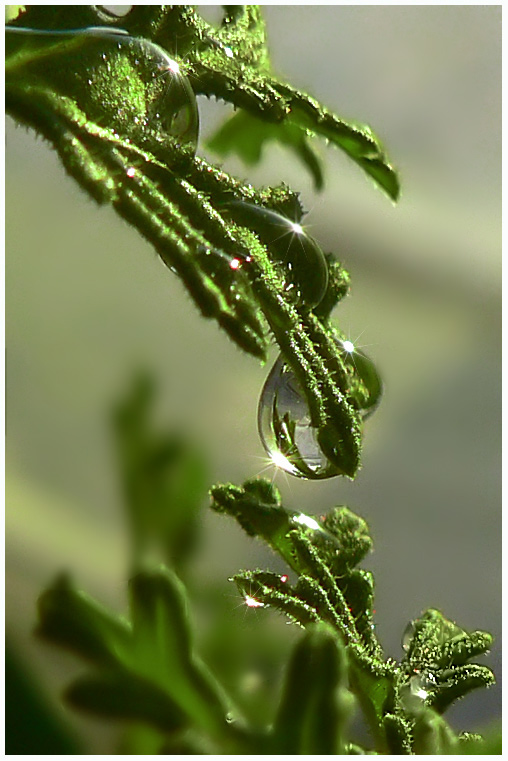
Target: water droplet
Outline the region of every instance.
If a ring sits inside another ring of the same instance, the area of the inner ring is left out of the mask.
[[[248,608],[260,608],[265,607],[265,603],[261,601],[250,595],[245,595],[244,601]]]
[[[131,166],[126,171],[127,176],[131,178],[135,176],[136,172],[135,168]]]
[[[295,523],[302,526],[309,528],[314,531],[318,531],[322,530],[322,528],[317,521],[313,518],[305,514],[301,513],[297,513],[290,519]]]
[[[312,479],[323,479],[338,475],[340,471],[325,457],[317,441],[316,430],[312,424],[307,403],[292,371],[281,356],[275,363],[262,390],[258,410],[258,428],[261,440],[267,453],[275,465],[293,475],[298,477]]]
[[[298,477],[313,479],[322,479],[340,475],[341,471],[329,461],[322,451],[317,438],[317,430],[312,424],[307,401],[290,367],[281,355],[275,363],[262,390],[258,410],[258,429],[264,448],[276,466]],[[343,352],[345,362],[350,367],[348,399],[365,419],[375,408],[381,395],[381,382],[374,365],[366,355],[354,349]],[[344,345],[342,339],[336,339],[340,348]]]
[[[414,674],[401,688],[400,693],[403,704],[407,710],[418,712],[424,707],[425,702],[436,685],[434,676],[425,672],[414,672]]]
[[[199,127],[199,119],[196,99],[188,78],[182,72],[179,63],[175,60],[170,58],[163,49],[151,42],[141,40],[145,61],[148,59],[152,67],[152,78],[153,100],[149,110],[149,115],[154,115],[164,130],[180,142],[191,146],[195,152],[197,144]]]
[[[382,392],[382,384],[381,379],[372,360],[351,341],[342,337],[335,340],[341,350],[342,360],[351,370],[348,400],[360,413],[364,419],[371,415],[376,408],[380,400]]]
[[[233,201],[224,205],[224,211],[233,221],[254,231],[258,236],[261,242],[265,244],[276,261],[283,265],[286,271],[285,290],[293,296],[296,303],[310,308],[319,304],[325,294],[328,282],[328,267],[323,253],[317,242],[306,233],[301,225],[273,211],[254,204],[242,201]]]
[[[285,583],[287,582],[289,577],[285,574],[280,577],[280,581],[283,583]]]
[[[407,625],[403,633],[402,638],[401,644],[403,649],[407,652],[408,651],[413,637],[415,632],[415,621],[410,621]]]
[[[116,94],[108,87],[109,99],[108,120],[116,110],[119,123],[114,125],[115,131],[125,133],[125,125],[133,123],[140,111],[144,111],[148,123],[157,132],[171,135],[179,144],[189,146],[195,154],[198,136],[199,122],[196,99],[187,77],[182,73],[179,63],[170,57],[164,49],[152,41],[143,38],[131,36],[123,29],[105,26],[63,30],[36,30],[24,29],[25,33],[78,37],[83,38],[84,54],[90,55],[86,82],[95,94],[97,112],[89,115],[99,123],[104,112],[103,89],[110,81],[104,77],[114,77],[118,85],[118,104],[111,103],[111,98]],[[139,87],[142,80],[143,88]]]
[[[428,693],[428,681],[424,674],[416,674],[410,678],[409,683],[409,688],[412,695],[423,700],[427,699]]]
[[[290,515],[290,530],[295,528],[295,524],[299,527],[303,527],[306,535],[313,545],[321,550],[323,555],[325,556],[330,567],[333,567],[334,560],[342,553],[342,546],[337,537],[328,530],[316,519],[308,515],[301,513],[294,513]]]

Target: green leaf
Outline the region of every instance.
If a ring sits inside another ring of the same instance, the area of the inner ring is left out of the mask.
[[[60,712],[51,707],[49,697],[36,683],[33,675],[19,657],[9,640],[6,645],[5,658],[5,754],[10,755],[80,755],[83,751]]]
[[[348,574],[341,585],[342,591],[349,605],[357,630],[362,642],[373,655],[381,656],[379,644],[375,635],[375,627],[373,619],[374,579],[372,573],[359,568]]]
[[[106,719],[134,720],[148,723],[167,733],[176,730],[188,724],[188,718],[173,700],[169,699],[166,693],[152,682],[133,673],[117,670],[97,675],[87,676],[74,681],[66,692],[65,697],[72,706],[78,709],[87,711]]]
[[[338,576],[348,573],[372,550],[372,543],[367,522],[345,506],[338,506],[331,509],[323,518],[323,526],[338,539],[341,546],[341,552],[334,560],[333,571]]]
[[[359,546],[354,550],[353,545],[354,540],[350,533],[345,534],[346,544],[342,543],[340,535],[327,530],[325,522],[295,511],[287,511],[282,506],[280,493],[274,485],[265,479],[253,479],[245,482],[241,488],[230,484],[224,485],[217,485],[211,489],[212,508],[220,513],[225,513],[234,517],[249,535],[262,537],[297,573],[308,572],[315,561],[310,557],[307,549],[294,540],[296,536],[306,537],[332,574],[343,572],[343,556],[351,563],[353,557],[362,558],[365,541],[363,536],[359,536]],[[364,522],[358,519],[363,526]]]
[[[128,396],[117,407],[114,414],[114,427],[126,507],[131,526],[131,534],[134,553],[133,567],[142,564],[144,558],[160,555],[168,565],[180,570],[190,558],[196,544],[198,532],[198,514],[206,493],[206,470],[202,454],[193,448],[184,437],[176,434],[164,435],[154,430],[151,415],[155,388],[147,376],[139,376],[135,380]]]
[[[176,577],[167,570],[137,574],[130,582],[130,594],[133,635],[133,658],[137,669],[168,693],[172,699],[197,725],[213,736],[220,736],[224,731],[225,719],[228,709],[225,697],[204,665],[193,652],[183,587]]]
[[[130,637],[130,628],[127,623],[112,615],[84,593],[74,589],[66,576],[60,576],[52,586],[42,594],[38,602],[39,623],[35,632],[40,636],[71,650],[80,656],[98,666],[114,666],[121,662],[128,652]]]
[[[457,755],[502,755],[502,730],[499,722],[497,722],[482,734],[483,736],[467,733],[462,733],[458,738],[459,741],[456,747],[451,753]]]
[[[231,703],[194,651],[191,640],[183,587],[174,574],[162,568],[158,571],[138,573],[130,582],[131,624],[124,623],[105,612],[93,601],[61,581],[42,595],[39,608],[40,621],[38,632],[47,639],[73,651],[93,664],[97,670],[72,684],[67,695],[73,705],[104,716],[149,722],[155,728],[169,732],[188,724],[203,732],[213,741],[222,743],[224,748],[235,749],[244,748],[249,741],[238,729],[232,727],[225,721]]]
[[[413,621],[404,640],[406,655],[402,662],[403,670],[403,679],[410,684],[415,675],[423,680],[426,694],[425,703],[440,713],[444,712],[452,703],[477,687],[492,685],[495,680],[492,671],[486,666],[466,663],[472,658],[485,653],[491,647],[492,639],[490,634],[479,631],[467,633],[454,622],[446,619],[439,610],[429,609],[423,613],[421,617]]]
[[[441,755],[454,753],[457,747],[458,739],[444,719],[433,711],[427,708],[422,708],[416,716],[413,728],[413,752],[417,755]]]
[[[347,659],[344,649],[335,633],[322,624],[310,628],[294,649],[289,666],[280,706],[273,728],[273,754],[308,755],[343,754],[345,747],[344,731],[351,712],[351,698],[347,690]]]
[[[235,518],[249,535],[262,537],[301,577],[295,588],[260,572],[246,572],[234,577],[242,593],[250,594],[245,584],[253,586],[255,597],[265,604],[274,606],[302,624],[318,619],[331,623],[346,641],[368,651],[373,656],[380,657],[380,649],[375,636],[372,617],[373,583],[371,574],[365,571],[353,571],[354,564],[358,563],[372,547],[367,524],[344,507],[336,508],[328,515],[318,520],[302,513],[290,512],[283,509],[279,492],[270,482],[260,479],[244,482],[242,489],[231,485],[217,485],[211,490],[212,508]]]
[[[232,577],[245,601],[246,606],[251,608],[264,607],[271,607],[280,611],[291,620],[303,626],[321,621],[321,617],[317,612],[314,605],[304,600],[299,589],[293,589],[287,582],[283,582],[279,576],[261,571],[242,571]]]
[[[336,260],[333,254],[327,252],[325,255],[328,263],[328,283],[327,290],[322,300],[314,309],[314,313],[323,323],[327,322],[333,310],[340,300],[344,298],[349,293],[350,285],[350,275],[344,268],[341,263]]]
[[[376,743],[376,747],[382,752],[386,752],[388,748],[395,746],[401,748],[408,744],[406,724],[395,718],[388,718],[394,708],[394,677],[393,668],[388,664],[377,662],[367,655],[359,652],[356,648],[348,647],[349,659],[350,688],[358,700]]]
[[[384,717],[383,723],[384,735],[380,741],[380,746],[387,749],[383,751],[385,754],[400,755],[412,755],[412,739],[411,732],[412,722],[406,717],[400,714],[387,713]]]
[[[439,713],[443,713],[452,703],[464,696],[474,689],[481,687],[487,687],[492,686],[495,682],[495,678],[493,672],[488,667],[476,664],[472,664],[457,667],[444,671],[437,672],[437,681],[436,688],[430,694],[427,702],[431,706]]]
[[[308,170],[314,181],[315,190],[323,190],[324,180],[321,162],[318,156],[311,146],[305,130],[287,120],[281,123],[264,122],[244,111],[239,111],[221,126],[213,136],[207,142],[208,147],[219,155],[225,157],[234,153],[249,166],[257,164],[261,159],[264,147],[270,141],[277,142],[286,147],[297,157]]]

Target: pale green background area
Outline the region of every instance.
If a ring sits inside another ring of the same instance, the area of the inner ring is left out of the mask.
[[[501,8],[495,6],[265,6],[274,69],[345,117],[368,122],[385,142],[402,178],[402,200],[394,207],[344,155],[319,144],[327,169],[327,189],[317,197],[309,179],[283,149],[269,148],[259,169],[251,170],[232,160],[224,168],[257,184],[285,182],[301,190],[313,236],[342,259],[352,274],[352,293],[335,311],[335,321],[377,360],[387,387],[382,405],[366,426],[363,468],[355,481],[304,482],[281,474],[275,476],[287,506],[316,514],[345,503],[369,521],[376,551],[363,563],[377,575],[376,618],[380,638],[390,656],[401,657],[400,638],[407,621],[432,605],[467,628],[485,628],[497,637],[488,662],[500,677],[500,443],[500,312]],[[36,595],[58,570],[69,568],[85,589],[119,610],[123,609],[127,543],[107,423],[111,402],[126,390],[133,369],[141,365],[153,371],[160,385],[158,424],[186,430],[208,452],[211,482],[244,480],[261,472],[267,462],[256,432],[256,403],[269,368],[242,354],[213,323],[202,320],[175,276],[161,264],[153,250],[108,208],[97,208],[66,175],[48,146],[8,120],[6,161],[7,523],[7,626],[40,677],[53,679],[55,692],[77,669],[74,661],[32,642]],[[205,543],[195,571],[224,580],[225,595],[234,592],[225,579],[240,567],[279,567],[275,558],[226,520],[204,511]],[[500,713],[500,687],[468,697],[448,715],[457,728],[475,729]],[[209,134],[227,110],[200,99],[202,135]],[[94,737],[98,752],[108,746],[105,730]]]

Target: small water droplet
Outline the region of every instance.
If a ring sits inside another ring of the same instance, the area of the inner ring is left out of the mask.
[[[134,167],[130,166],[126,171],[127,176],[131,178],[135,176],[136,171]]]
[[[286,291],[293,295],[296,303],[310,308],[319,304],[325,294],[328,283],[328,267],[323,253],[317,242],[306,233],[300,224],[291,220],[272,210],[244,201],[232,201],[224,205],[224,211],[233,221],[254,231],[266,246],[276,261],[283,265],[287,273],[284,286]]]
[[[382,381],[372,360],[351,341],[343,338],[337,338],[336,342],[341,350],[342,361],[350,368],[350,393],[348,398],[350,402],[359,412],[364,420],[374,412],[379,403],[382,393]]]
[[[409,649],[415,630],[415,621],[410,621],[407,625],[403,633],[402,638],[401,644],[403,649],[407,652]]]
[[[307,403],[290,367],[280,355],[275,363],[262,390],[258,410],[258,427],[260,438],[267,453],[276,466],[297,477],[312,479],[328,478],[339,474],[338,470],[324,455],[318,443],[315,428],[312,424]]]
[[[245,595],[244,600],[247,607],[252,608],[260,608],[265,607],[265,603],[261,601],[250,595]]]
[[[199,126],[199,118],[196,99],[188,78],[183,74],[179,62],[169,57],[163,49],[153,43],[143,40],[145,58],[149,58],[153,64],[152,75],[153,101],[148,113],[154,114],[156,119],[164,130],[179,141],[191,147],[195,153],[197,145]]]
[[[283,583],[285,583],[287,582],[289,577],[285,574],[280,577],[280,581]]]
[[[410,678],[409,687],[412,695],[421,699],[421,700],[425,700],[428,694],[427,690],[425,689],[426,685],[426,680],[422,674],[418,674]]]
[[[342,552],[342,547],[336,536],[327,529],[317,520],[311,516],[301,513],[292,513],[290,519],[291,528],[294,528],[294,524],[305,529],[305,533],[313,545],[321,549],[326,556],[329,563],[333,565],[333,560]]]
[[[434,677],[424,672],[416,672],[410,678],[401,688],[400,693],[403,704],[407,710],[418,712],[423,708],[429,695],[436,685]]]

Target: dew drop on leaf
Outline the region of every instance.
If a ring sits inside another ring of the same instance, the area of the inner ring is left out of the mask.
[[[127,80],[132,80],[123,62],[127,59],[129,66],[145,84],[145,97],[143,106],[145,113],[144,123],[159,133],[173,137],[178,143],[191,148],[194,154],[196,150],[199,128],[199,120],[196,99],[188,79],[182,71],[179,63],[170,57],[162,47],[146,39],[128,36],[117,37],[118,71],[120,77],[127,75]]]
[[[369,417],[378,405],[382,392],[382,381],[372,360],[351,341],[342,337],[335,339],[341,353],[341,358],[350,371],[349,395],[348,400],[360,413],[363,419]]]
[[[281,356],[275,363],[262,390],[258,410],[258,428],[261,440],[267,453],[275,465],[293,475],[301,478],[314,479],[323,479],[338,475],[339,471],[324,455],[317,441],[316,430],[312,424],[307,403],[291,369]]]
[[[314,517],[301,513],[293,513],[290,518],[291,528],[299,527],[303,527],[307,536],[310,540],[312,544],[324,550],[330,563],[342,550],[342,545],[338,539]]]
[[[414,621],[410,621],[407,625],[403,633],[402,638],[401,644],[403,649],[407,652],[408,651],[413,637],[415,632],[415,625]]]
[[[49,45],[54,38],[54,60],[48,59],[48,66],[53,66],[60,80],[67,78],[75,83],[80,71],[86,72],[82,81],[86,88],[92,104],[88,115],[100,124],[102,115],[106,126],[114,126],[114,131],[125,137],[129,134],[129,127],[140,122],[160,134],[159,140],[168,135],[195,153],[198,139],[199,121],[196,99],[188,79],[182,71],[179,63],[170,57],[163,48],[150,40],[129,35],[124,29],[104,26],[75,29],[41,30],[19,27],[7,27],[13,34],[23,36],[47,37]],[[59,48],[68,55],[68,64],[62,68]],[[76,44],[71,48],[58,41],[73,37]],[[73,56],[76,61],[76,71],[72,66]]]
[[[276,212],[251,203],[240,201],[232,201],[224,206],[224,211],[233,221],[254,231],[262,243],[266,245],[273,258],[283,266],[285,271],[285,291],[294,297],[294,302],[300,306],[304,305],[311,308],[319,304],[325,294],[328,282],[328,267],[323,252],[315,240],[305,232],[301,225]]]
[[[316,429],[312,424],[306,398],[297,381],[292,370],[281,355],[275,363],[262,390],[258,410],[258,429],[263,446],[275,465],[295,476],[311,479],[323,479],[339,475],[341,471],[324,456],[318,442]],[[364,419],[372,413],[380,399],[382,384],[374,364],[366,355],[341,339],[336,339],[343,360],[349,370],[349,379],[348,400],[359,412]],[[344,349],[344,342],[349,347]]]
[[[420,673],[415,673],[401,688],[401,699],[406,709],[410,711],[418,710],[422,707],[430,693],[435,687],[435,681],[427,676],[425,672]]]

